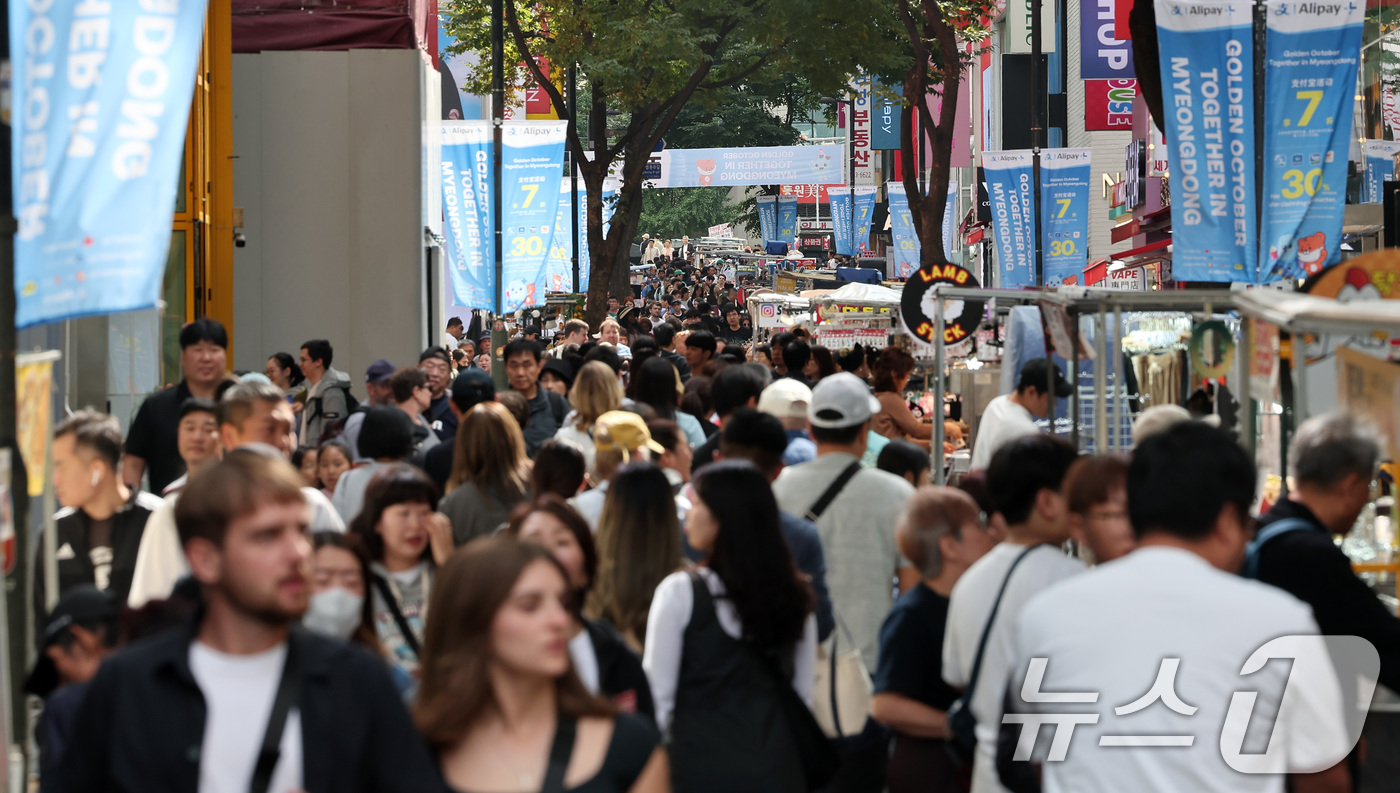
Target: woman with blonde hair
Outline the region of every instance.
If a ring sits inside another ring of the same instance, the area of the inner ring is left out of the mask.
[[[609,367],[600,361],[589,361],[580,370],[568,398],[573,410],[563,427],[555,433],[555,438],[580,450],[584,455],[587,473],[594,473],[596,449],[593,437],[593,424],[605,413],[622,407],[623,391],[617,377]]]
[[[454,544],[460,546],[477,537],[492,533],[506,521],[513,507],[531,498],[531,470],[521,429],[507,408],[494,400],[475,405],[460,421],[454,447],[453,467],[447,483],[447,493],[438,508],[451,520]]]
[[[566,573],[546,548],[505,536],[485,539],[455,553],[442,568],[430,604],[435,617],[426,629],[420,692],[413,714],[419,730],[437,757],[445,788],[454,791],[548,790],[569,793],[663,793],[669,790],[667,757],[654,729],[640,717],[620,714],[609,703],[590,694],[571,665],[568,639],[573,592]]]
[[[674,499],[667,479],[659,468],[647,462],[625,465],[614,478],[607,492],[597,530],[599,565],[596,579],[587,601],[589,616],[610,622],[633,650],[642,650],[653,593],[659,583],[683,564],[682,537]]]

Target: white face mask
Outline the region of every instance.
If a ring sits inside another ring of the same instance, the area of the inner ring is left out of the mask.
[[[340,639],[348,639],[361,624],[364,599],[363,595],[356,595],[341,587],[335,587],[316,594],[310,598],[309,606],[302,620],[304,627],[314,632]]]

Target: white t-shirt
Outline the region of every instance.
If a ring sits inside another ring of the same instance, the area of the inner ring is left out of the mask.
[[[998,793],[1003,790],[995,768],[997,737],[1002,715],[1002,698],[1010,672],[1013,630],[1021,610],[1026,602],[1055,583],[1084,571],[1084,564],[1051,546],[1042,546],[1035,549],[1017,566],[1007,585],[988,639],[971,708],[977,722],[977,747],[973,779],[973,793]],[[970,678],[979,643],[994,602],[1012,564],[1027,547],[1003,541],[970,567],[958,580],[951,593],[943,644],[943,677],[950,685],[963,689]]]
[[[191,672],[203,695],[206,705],[206,720],[200,757],[199,793],[246,793],[250,785],[281,677],[287,649],[285,642],[267,651],[251,655],[232,655],[217,651],[196,640],[191,645],[189,661]],[[288,715],[280,746],[280,757],[272,776],[269,793],[288,793],[304,789],[302,735],[299,711],[294,707]]]
[[[1064,760],[1042,765],[1045,792],[1116,793],[1123,791],[1217,793],[1273,793],[1285,790],[1282,774],[1244,774],[1231,769],[1222,757],[1221,740],[1232,699],[1236,691],[1258,691],[1246,736],[1268,740],[1268,746],[1282,750],[1287,769],[1315,771],[1339,761],[1347,753],[1340,687],[1325,655],[1320,675],[1309,675],[1287,661],[1273,661],[1254,674],[1240,675],[1246,660],[1264,644],[1280,636],[1318,634],[1309,606],[1281,590],[1217,570],[1194,553],[1177,548],[1147,547],[1042,592],[1025,604],[1013,639],[1018,685],[1032,657],[1048,658],[1039,692],[1099,692],[1096,703],[1017,705],[1015,709],[1098,714],[1098,723],[1077,725]],[[1098,746],[1101,736],[1194,736],[1190,747]],[[1137,702],[1157,686],[1164,659],[1178,659],[1171,686],[1181,706],[1174,709],[1167,698],[1149,697],[1145,708]],[[1288,707],[1277,708],[1285,686],[1288,690]],[[1117,715],[1115,709],[1130,705],[1133,712]],[[1247,737],[1243,754],[1254,752]]]
[[[1011,401],[1009,395],[1001,395],[990,401],[981,418],[970,462],[970,470],[982,470],[989,466],[993,456],[1003,445],[1022,437],[1040,432],[1029,410]]]
[[[694,593],[689,573],[683,571],[670,574],[656,588],[649,612],[642,664],[653,695],[657,725],[664,733],[675,706],[686,630],[693,613]],[[797,694],[810,706],[812,702],[816,657],[817,635],[815,615],[808,614],[802,637],[794,649],[792,685]],[[737,640],[743,636],[742,622],[732,603],[722,597],[726,591],[723,582],[715,572],[705,567],[698,567],[698,572],[712,595],[718,623],[725,633]]]

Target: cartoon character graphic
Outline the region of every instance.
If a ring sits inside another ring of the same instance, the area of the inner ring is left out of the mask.
[[[1297,259],[1299,265],[1308,276],[1317,275],[1326,265],[1328,252],[1325,246],[1326,240],[1324,232],[1319,231],[1311,235],[1299,238],[1297,242],[1298,246]]]
[[[1371,280],[1367,272],[1359,267],[1354,267],[1345,272],[1345,285],[1337,292],[1337,299],[1342,302],[1365,301],[1379,300],[1383,299],[1379,289]]]
[[[713,175],[716,169],[716,164],[714,158],[696,160],[696,167],[700,182],[702,186],[710,186],[713,182]]]

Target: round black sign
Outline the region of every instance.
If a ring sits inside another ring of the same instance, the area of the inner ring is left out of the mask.
[[[952,263],[924,267],[914,272],[906,281],[901,298],[901,319],[907,331],[920,340],[930,344],[935,342],[933,315],[935,311],[933,286],[940,284],[978,288],[977,279],[967,269]],[[974,301],[957,298],[945,298],[943,339],[948,346],[964,341],[975,331],[982,319],[984,301]]]

